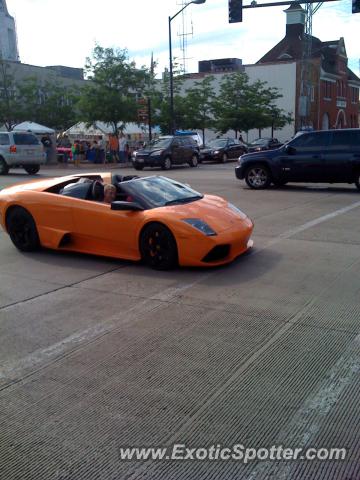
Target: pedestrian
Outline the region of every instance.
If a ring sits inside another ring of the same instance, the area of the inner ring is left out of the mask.
[[[52,146],[52,141],[49,135],[45,135],[41,138],[41,142],[43,145],[46,157],[46,163],[49,163]]]
[[[94,159],[94,163],[96,164],[101,163],[101,153],[99,145],[97,141],[95,140],[93,141]]]
[[[119,139],[119,155],[120,161],[121,163],[125,163],[127,161],[126,158],[126,150],[127,140],[124,134],[122,133],[121,132]]]
[[[75,140],[72,149],[73,157],[74,161],[74,165],[75,167],[79,167],[80,165],[80,142],[79,140]]]
[[[115,163],[119,162],[119,140],[116,134],[111,134],[109,137],[109,143],[111,156],[111,160],[114,164]]]
[[[105,153],[105,143],[102,136],[100,136],[102,135],[98,136],[98,140],[97,145],[98,143],[99,157],[100,159],[99,163],[105,163],[106,158]]]

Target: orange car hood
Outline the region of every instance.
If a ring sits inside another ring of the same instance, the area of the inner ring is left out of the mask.
[[[197,218],[203,220],[218,233],[225,231],[235,225],[243,222],[246,216],[242,217],[237,213],[228,207],[228,202],[220,197],[209,195],[205,195],[203,199],[193,202],[184,204],[165,207],[161,208],[165,210],[173,217],[180,219]]]

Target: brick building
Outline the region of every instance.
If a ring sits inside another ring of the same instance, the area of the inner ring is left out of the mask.
[[[332,128],[359,127],[359,97],[360,79],[349,69],[344,39],[323,42],[316,37],[306,38],[304,33],[305,17],[305,12],[299,3],[293,3],[285,12],[287,17],[285,37],[258,61],[256,65],[277,64],[292,61],[296,61],[296,91],[295,114],[295,131],[304,127],[304,117],[306,117],[306,126],[321,130]],[[301,80],[302,58],[305,41],[309,41],[311,54],[307,62],[307,87],[305,106],[301,94]]]

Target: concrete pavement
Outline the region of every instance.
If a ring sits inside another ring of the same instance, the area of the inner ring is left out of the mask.
[[[226,267],[208,270],[183,269],[172,272],[155,272],[137,264],[90,256],[71,255],[45,251],[30,255],[17,252],[4,232],[0,234],[0,478],[5,480],[158,479],[335,479],[360,480],[359,400],[360,340],[359,332],[360,254],[360,193],[352,186],[293,186],[256,192],[248,189],[234,177],[232,164],[173,169],[165,174],[191,185],[199,191],[222,195],[255,219],[255,250]],[[343,447],[348,449],[345,461],[252,461],[245,465],[239,461],[120,461],[118,448],[126,446],[170,446],[176,443],[186,444],[189,448],[241,444],[253,448],[281,445],[298,448]],[[30,178],[18,172],[0,179],[0,187]],[[53,176],[55,171],[43,169],[42,174]]]

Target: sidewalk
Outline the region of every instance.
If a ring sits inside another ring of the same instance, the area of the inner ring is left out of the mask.
[[[72,162],[67,164],[59,162],[55,164],[46,164],[42,165],[42,169],[58,170],[73,169],[96,170],[100,171],[103,169],[108,170],[108,169],[131,168],[132,164],[131,162],[121,163],[103,163],[97,164],[90,162],[82,162],[79,166],[75,166]]]

